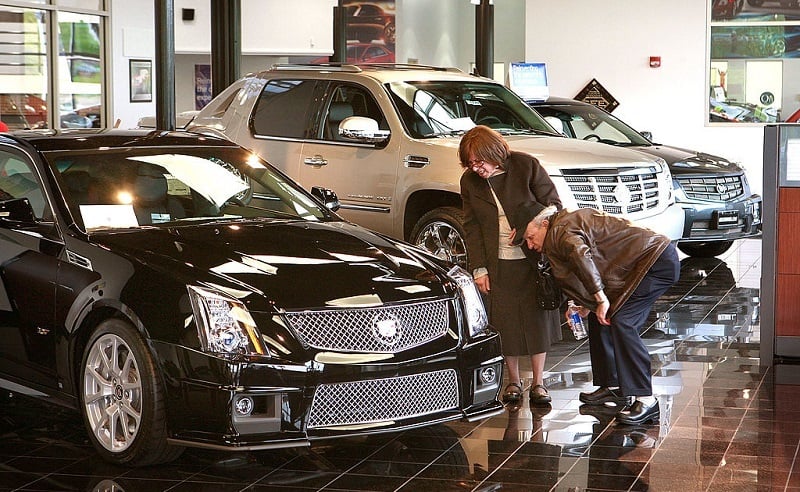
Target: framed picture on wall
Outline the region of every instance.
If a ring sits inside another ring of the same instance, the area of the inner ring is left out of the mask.
[[[132,59],[130,62],[130,102],[152,102],[152,60],[136,60]]]

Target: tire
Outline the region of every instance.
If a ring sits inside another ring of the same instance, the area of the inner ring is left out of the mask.
[[[464,230],[463,226],[464,218],[462,210],[456,207],[441,207],[432,210],[423,215],[415,225],[411,234],[410,242],[415,245],[429,252],[438,258],[449,261],[463,267],[467,266],[467,255]]]
[[[118,319],[108,319],[99,325],[89,339],[82,358],[79,395],[81,413],[92,443],[100,455],[106,460],[115,464],[131,466],[141,466],[162,463],[174,460],[182,453],[183,448],[167,444],[166,417],[164,393],[157,369],[141,335],[128,322]]]
[[[710,241],[708,242],[679,242],[677,246],[679,250],[688,255],[693,257],[708,258],[714,257],[722,254],[732,247],[733,241]]]

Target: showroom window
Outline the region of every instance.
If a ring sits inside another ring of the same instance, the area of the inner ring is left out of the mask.
[[[29,128],[88,128],[105,126],[106,108],[104,85],[105,73],[105,27],[107,12],[102,10],[103,0],[52,0],[46,1],[15,2],[14,6],[0,4],[0,119],[10,130]],[[28,8],[16,4],[31,4]],[[81,12],[70,11],[74,8]]]
[[[800,103],[795,96],[800,74],[800,11],[797,0],[710,0],[711,16],[709,32],[709,123],[768,123],[784,121],[796,122],[800,116]]]

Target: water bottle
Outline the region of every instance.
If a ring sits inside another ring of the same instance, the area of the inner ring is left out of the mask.
[[[586,321],[580,314],[580,310],[578,306],[576,306],[573,300],[568,300],[569,318],[569,324],[574,336],[576,340],[581,340],[587,337],[587,332]]]

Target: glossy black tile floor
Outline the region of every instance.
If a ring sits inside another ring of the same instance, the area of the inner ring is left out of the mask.
[[[242,454],[189,450],[174,464],[140,469],[119,468],[102,462],[87,443],[79,417],[75,413],[46,406],[16,394],[0,402],[0,490],[41,491],[269,491],[273,490],[378,491],[529,491],[533,490],[736,491],[800,490],[800,366],[784,364],[767,369],[759,366],[759,295],[761,244],[758,240],[738,241],[730,251],[715,259],[682,259],[681,281],[658,302],[643,335],[652,355],[655,391],[661,402],[661,424],[636,427],[615,424],[615,408],[580,406],[577,393],[593,389],[586,343],[573,341],[570,334],[548,354],[548,383],[553,400],[551,407],[507,409],[504,415],[476,423],[453,423],[405,433],[365,439],[350,439],[302,449]]]

